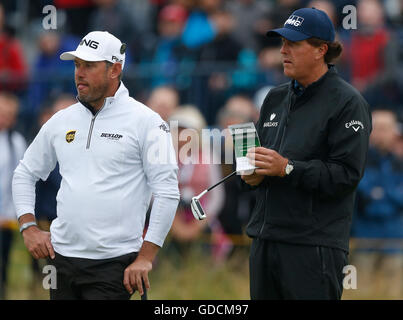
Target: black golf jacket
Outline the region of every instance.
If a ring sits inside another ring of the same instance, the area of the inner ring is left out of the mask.
[[[248,224],[246,232],[249,236],[297,244],[328,246],[348,251],[349,247],[349,238],[356,188],[363,175],[372,125],[367,103],[359,92],[341,78],[333,66],[329,66],[329,71],[316,82],[308,86],[302,94],[297,96],[292,81],[272,89],[264,100],[257,127],[262,146],[275,150],[280,154],[294,162],[294,169],[288,177],[266,177],[257,188],[256,204]]]

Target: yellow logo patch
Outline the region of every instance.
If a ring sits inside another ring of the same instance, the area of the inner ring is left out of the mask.
[[[70,143],[74,140],[75,136],[76,130],[70,130],[72,131],[68,131],[66,134],[66,140],[69,144]]]

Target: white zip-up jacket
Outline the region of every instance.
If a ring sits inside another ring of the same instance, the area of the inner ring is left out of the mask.
[[[25,213],[34,213],[35,195],[35,184],[38,179],[46,180],[58,161],[62,178],[61,186],[57,196],[57,217],[51,224],[51,241],[55,251],[64,256],[94,259],[103,259],[116,257],[132,252],[138,252],[141,247],[146,214],[152,194],[155,196],[149,224],[144,240],[149,241],[162,246],[174,218],[179,198],[176,157],[168,127],[158,114],[129,96],[128,91],[122,83],[114,96],[106,98],[103,107],[95,114],[88,108],[79,102],[55,114],[42,128],[26,152],[23,159],[15,171],[13,182],[13,196],[18,218]]]

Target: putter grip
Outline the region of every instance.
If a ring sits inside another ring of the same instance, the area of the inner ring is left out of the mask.
[[[147,293],[147,289],[146,289],[144,281],[142,280],[143,291],[143,295],[141,296],[141,300],[148,300]]]

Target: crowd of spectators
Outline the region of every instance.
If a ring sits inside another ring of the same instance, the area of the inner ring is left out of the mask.
[[[20,109],[14,120],[6,124],[0,112],[0,188],[0,222],[8,219],[1,203],[9,190],[6,182],[22,153],[4,152],[3,144],[10,150],[22,149],[22,135],[28,144],[35,135],[40,125],[58,109],[66,107],[66,101],[73,104],[76,91],[73,78],[74,64],[60,61],[59,56],[61,52],[75,49],[82,37],[90,31],[99,30],[109,31],[128,45],[123,80],[131,95],[160,114],[165,121],[175,120],[181,123],[179,130],[190,128],[199,132],[204,128],[218,128],[223,131],[228,125],[256,120],[264,97],[272,87],[289,80],[283,75],[280,51],[281,41],[270,40],[264,36],[268,30],[280,26],[295,9],[307,6],[325,10],[336,26],[337,37],[345,49],[336,64],[339,73],[362,93],[367,100],[374,115],[374,133],[372,137],[367,171],[358,189],[357,213],[353,222],[352,236],[362,238],[403,239],[403,2],[398,0],[203,0],[45,0],[18,1],[4,0],[0,5],[0,107],[16,104]],[[179,178],[182,198],[171,233],[172,239],[180,253],[184,250],[183,244],[199,238],[204,233],[213,234],[212,254],[218,258],[231,254],[238,243],[255,200],[253,193],[240,194],[235,180],[230,180],[204,200],[212,215],[204,224],[194,221],[189,210],[189,199],[234,170],[234,164],[223,163],[219,166],[193,165],[179,163],[180,171]],[[37,190],[44,190],[45,196],[39,194],[40,220],[53,220],[55,213],[55,203],[48,198],[56,193],[60,178],[56,169],[48,183],[39,182]],[[42,21],[45,16],[41,9],[50,3],[57,8],[57,29],[44,30]],[[3,249],[11,242],[7,223],[2,223],[1,230],[2,267],[9,251]],[[357,15],[357,29],[349,29],[345,19],[355,19],[342,10],[347,5],[354,5]],[[400,248],[378,247],[382,254],[400,252],[400,269],[402,261],[401,241]],[[224,149],[233,147],[223,143],[217,152],[225,155]],[[17,131],[21,134],[9,139]],[[54,206],[45,208],[50,202]]]
[[[25,14],[18,13],[20,1],[3,1],[0,10],[0,46],[1,50],[0,71],[0,89],[13,91],[22,99],[19,127],[25,135],[32,137],[32,118],[38,117],[40,110],[47,100],[63,92],[75,94],[75,88],[71,78],[74,64],[60,63],[59,56],[61,52],[75,48],[83,35],[92,30],[105,30],[111,32],[128,45],[124,79],[132,94],[140,101],[146,101],[154,88],[164,85],[174,87],[178,92],[181,104],[193,104],[201,111],[209,126],[215,125],[218,111],[232,95],[242,93],[252,98],[259,89],[280,84],[287,80],[283,75],[279,50],[281,41],[269,40],[264,36],[268,29],[282,25],[293,9],[304,6],[313,6],[327,12],[336,26],[338,39],[344,44],[344,53],[337,63],[338,70],[345,78],[363,93],[373,108],[390,107],[402,117],[399,105],[402,100],[403,8],[400,0],[359,0],[347,2],[356,7],[357,29],[346,29],[351,18],[343,9],[347,4],[346,0],[278,0],[142,0],[136,1],[120,0],[65,0],[43,1],[26,1]],[[45,15],[41,12],[45,4],[53,4],[57,10],[57,30],[45,30],[42,25]]]

